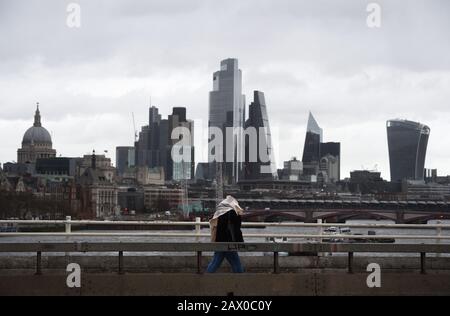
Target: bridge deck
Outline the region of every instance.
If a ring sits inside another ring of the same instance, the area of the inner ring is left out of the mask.
[[[349,274],[340,272],[319,270],[302,273],[270,274],[206,274],[202,275],[173,273],[169,274],[128,273],[123,275],[118,275],[114,273],[83,273],[80,288],[67,288],[66,283],[67,275],[61,272],[57,273],[41,275],[6,274],[0,272],[0,295],[62,295],[66,296],[85,295],[156,295],[195,296],[223,296],[227,295],[246,296],[306,295],[310,296],[331,295],[450,295],[450,271],[422,275],[415,273],[383,272],[381,276],[381,288],[369,288],[366,282],[368,273],[361,273]]]

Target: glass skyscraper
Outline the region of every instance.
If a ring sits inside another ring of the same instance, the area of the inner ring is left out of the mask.
[[[424,169],[427,146],[430,132],[430,128],[427,126],[417,122],[396,119],[387,121],[387,131],[389,154],[391,181],[396,182],[406,179],[413,180],[423,180],[424,176]]]
[[[320,158],[320,144],[322,140],[323,136],[323,130],[319,126],[317,122],[310,111],[308,119],[306,135],[305,140],[302,161],[305,175],[316,175],[318,171],[318,166]]]
[[[150,168],[161,167],[163,168],[166,180],[185,180],[193,179],[194,175],[194,154],[195,150],[194,145],[194,122],[186,118],[186,108],[182,107],[174,107],[172,113],[167,119],[163,119],[157,107],[152,106],[149,110],[149,125],[142,127],[142,131],[139,134],[139,138],[135,145],[135,161],[136,166],[142,166]],[[177,147],[176,150],[181,154],[184,149],[190,152],[190,161],[174,162],[172,158],[172,148],[178,144],[178,139],[172,140],[172,134],[173,130],[178,127],[186,127],[190,132],[190,139],[184,139],[187,143],[182,147]]]
[[[123,175],[123,174],[128,167],[130,167],[134,166],[135,162],[135,149],[134,147],[126,146],[119,146],[117,147],[116,148],[116,166],[118,175]]]
[[[182,107],[174,107],[172,115],[168,115],[168,124],[170,133],[169,138],[169,145],[167,153],[169,156],[173,150],[184,156],[183,150],[187,150],[189,159],[175,162],[172,158],[168,159],[167,166],[168,171],[167,175],[169,179],[178,180],[189,180],[194,178],[194,171],[195,167],[194,156],[194,121],[186,119],[186,108]],[[189,139],[184,138],[184,146],[177,145],[179,139],[171,139],[172,131],[178,127],[183,127],[189,130],[190,135]]]
[[[341,157],[340,150],[340,142],[323,142],[323,131],[313,116],[311,112],[309,114],[302,161],[303,163],[303,171],[304,175],[311,176],[322,174],[326,174],[325,178],[332,182],[339,181],[340,179],[340,161]],[[330,162],[334,162],[331,165]]]
[[[247,131],[251,128],[255,132],[254,139],[251,139],[251,133],[245,134],[244,137],[245,151],[244,174],[244,178],[248,180],[258,180],[256,179],[272,180],[277,177],[277,172],[274,159],[271,134],[266,105],[264,93],[259,91],[254,91],[254,100],[249,106],[249,117],[245,124],[245,130]],[[253,155],[254,159],[250,159]]]
[[[311,163],[318,162],[320,158],[320,143],[322,142],[323,134],[323,130],[319,126],[317,122],[311,113],[309,113],[307,128],[302,161],[307,164]]]
[[[220,128],[224,137],[223,142],[223,148],[219,148],[223,153],[223,161],[227,161],[223,166],[224,180],[229,183],[237,183],[242,169],[243,153],[243,138],[242,131],[244,123],[245,113],[245,98],[242,92],[242,73],[238,66],[238,59],[227,59],[222,61],[220,71],[213,73],[213,90],[209,95],[209,120],[208,124],[209,128],[214,127]],[[232,139],[227,142],[225,139],[226,135],[226,127],[234,127],[233,132]],[[210,147],[208,152],[215,152]],[[233,158],[227,160],[227,156]]]

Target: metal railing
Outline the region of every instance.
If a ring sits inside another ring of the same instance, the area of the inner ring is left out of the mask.
[[[36,274],[42,274],[42,254],[53,252],[118,252],[118,273],[124,273],[124,252],[195,252],[197,257],[197,273],[202,273],[202,252],[219,251],[272,252],[274,260],[273,273],[279,273],[279,252],[298,253],[347,253],[348,259],[348,272],[353,273],[353,259],[354,253],[415,253],[420,254],[420,273],[426,273],[426,253],[433,253],[438,254],[445,253],[450,253],[450,243],[441,243],[441,240],[450,240],[450,235],[442,235],[442,230],[450,230],[450,225],[441,223],[435,224],[357,224],[319,223],[272,223],[248,222],[242,223],[242,227],[308,227],[317,228],[317,233],[306,234],[278,233],[245,233],[243,237],[258,237],[262,238],[273,237],[302,238],[315,241],[314,243],[307,242],[259,243],[220,243],[200,242],[200,237],[209,237],[210,233],[201,233],[201,227],[209,227],[209,222],[201,222],[199,217],[194,222],[184,221],[109,221],[87,220],[73,220],[68,216],[65,220],[0,220],[0,224],[35,225],[60,225],[64,227],[64,232],[14,232],[0,233],[0,237],[5,236],[102,236],[119,237],[124,236],[161,237],[194,237],[197,242],[165,242],[161,243],[139,242],[67,242],[36,242],[28,243],[0,242],[0,252],[29,252],[36,253]],[[195,229],[193,233],[175,232],[75,232],[71,229],[76,226],[89,226],[91,225],[100,226],[104,225],[139,226],[168,226],[173,227],[190,226]],[[337,227],[380,229],[417,229],[436,230],[436,235],[397,234],[393,235],[367,235],[325,234],[324,228]],[[362,243],[358,241],[385,239],[396,239],[435,240],[435,244],[405,244]],[[344,242],[325,243],[324,240],[333,240],[342,238]],[[358,240],[354,243],[345,243],[350,239]]]
[[[36,253],[36,275],[42,274],[42,253],[65,253],[78,252],[82,253],[93,252],[118,252],[118,273],[122,275],[125,271],[124,266],[124,252],[195,252],[197,257],[197,273],[202,273],[202,253],[216,251],[262,252],[273,252],[273,273],[280,273],[279,258],[279,252],[311,254],[324,252],[333,253],[347,253],[348,257],[347,271],[353,274],[353,263],[354,253],[415,253],[420,254],[420,273],[426,273],[426,253],[433,253],[437,254],[450,253],[450,244],[352,244],[330,243],[219,243],[206,242],[202,243],[196,242],[192,243],[168,242],[159,243],[137,242],[59,242],[55,243],[41,242],[31,243],[0,243],[0,253]]]
[[[196,218],[195,222],[189,221],[112,221],[86,220],[72,220],[69,215],[65,220],[0,220],[0,224],[35,225],[64,225],[66,232],[10,232],[0,233],[0,237],[5,236],[13,237],[22,236],[58,236],[115,237],[135,236],[140,237],[194,237],[198,241],[203,237],[210,237],[209,233],[201,233],[201,227],[209,227],[209,222],[201,222],[200,218]],[[244,237],[261,238],[300,238],[313,239],[320,242],[324,239],[334,238],[337,239],[373,240],[396,239],[436,240],[438,243],[442,240],[450,240],[450,235],[442,235],[442,230],[450,230],[449,224],[367,224],[317,223],[308,223],[286,222],[281,223],[265,222],[245,222],[241,224],[243,228],[250,227],[254,228],[263,227],[296,227],[301,228],[310,227],[318,229],[318,233],[314,234],[270,233],[244,233]],[[196,229],[193,233],[177,232],[109,232],[72,232],[72,226],[88,226],[94,225],[100,226],[104,225],[137,226],[168,226],[172,227],[191,226]],[[324,228],[337,227],[380,229],[380,228],[393,229],[435,229],[436,235],[419,235],[415,234],[411,235],[402,234],[392,235],[368,235],[329,234],[325,233]]]

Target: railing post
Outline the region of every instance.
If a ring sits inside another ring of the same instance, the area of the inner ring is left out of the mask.
[[[353,252],[349,252],[348,255],[348,273],[352,274],[353,272],[353,259],[354,255]]]
[[[278,252],[274,252],[274,274],[278,274],[279,272],[279,254]]]
[[[321,219],[317,219],[317,224],[319,225],[318,228],[318,235],[322,236],[323,234],[323,225],[322,227],[323,220]],[[322,238],[318,238],[317,240],[320,244],[321,242],[322,244],[323,240]],[[323,256],[323,253],[317,253],[318,258],[319,257]]]
[[[42,263],[42,260],[41,251],[37,251],[36,264],[36,270],[35,275],[41,275],[42,273],[41,267]]]
[[[201,274],[202,272],[202,253],[201,251],[197,251],[197,274]]]
[[[436,242],[438,244],[442,243],[440,238],[442,234],[442,227],[438,227],[436,228],[437,234],[438,239],[437,237]],[[442,224],[442,223],[439,219],[437,222],[438,225]],[[442,254],[438,253],[437,252],[436,257],[440,257],[441,255]]]
[[[66,216],[65,231],[67,233],[71,233],[71,216]]]
[[[119,269],[118,273],[120,274],[124,274],[123,263],[123,251],[119,251]]]
[[[421,274],[426,274],[426,253],[422,252],[423,253],[420,253],[421,271]]]
[[[323,231],[322,220],[320,217],[317,221],[317,223],[319,226],[319,235],[321,236],[323,235]],[[319,237],[318,242],[322,243],[322,238],[320,238]]]
[[[65,231],[66,234],[70,234],[71,232],[71,216],[66,216]],[[69,257],[69,253],[67,252],[65,252],[66,260],[70,260]],[[66,236],[66,240],[68,241],[69,240],[69,236]]]
[[[201,229],[201,224],[200,226],[201,220],[201,218],[200,217],[196,217],[195,221],[196,223],[195,227],[196,233],[196,241],[199,241],[200,237]]]

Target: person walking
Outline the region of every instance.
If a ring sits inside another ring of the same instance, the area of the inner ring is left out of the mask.
[[[210,221],[211,235],[211,242],[244,242],[241,228],[241,215],[243,214],[243,210],[239,205],[238,201],[233,196],[227,196],[217,207],[217,209],[213,217]],[[209,264],[207,268],[207,273],[215,273],[225,258],[231,266],[234,273],[243,273],[244,271],[237,251],[216,251],[211,262]]]

